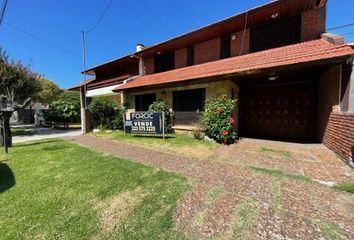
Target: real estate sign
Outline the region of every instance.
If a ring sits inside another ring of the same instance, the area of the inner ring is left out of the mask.
[[[164,122],[163,117],[164,117],[162,112],[134,112],[130,114],[130,120],[126,120],[125,123],[125,132],[127,133],[138,134],[163,134],[164,132]]]

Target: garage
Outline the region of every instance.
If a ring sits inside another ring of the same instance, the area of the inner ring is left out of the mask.
[[[301,81],[289,82],[279,81],[279,83],[268,83],[245,85],[240,86],[239,111],[239,132],[240,136],[261,138],[268,139],[286,140],[302,142],[311,142],[316,140],[316,124],[317,100],[316,81]]]

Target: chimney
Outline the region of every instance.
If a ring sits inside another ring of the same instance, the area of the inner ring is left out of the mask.
[[[141,75],[141,76],[145,74],[144,69],[144,62],[143,58],[140,57],[139,60],[139,75]],[[142,51],[145,47],[143,44],[137,44],[136,47],[136,52],[138,52]]]
[[[142,44],[136,44],[136,52],[139,52],[145,48],[146,47]]]
[[[343,36],[330,33],[323,33],[321,36],[321,38],[333,44],[334,45],[338,46],[339,45],[343,45],[345,43],[344,38]]]

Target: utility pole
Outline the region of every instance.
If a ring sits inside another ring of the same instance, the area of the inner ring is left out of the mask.
[[[86,110],[87,106],[87,99],[86,95],[87,93],[86,76],[85,69],[86,71],[86,55],[85,38],[85,32],[83,31],[81,31],[82,35],[82,53],[83,67],[84,83],[84,106],[83,106]]]

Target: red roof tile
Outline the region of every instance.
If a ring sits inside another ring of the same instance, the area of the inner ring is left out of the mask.
[[[226,59],[193,66],[150,75],[141,76],[115,89],[114,91],[118,91],[127,89],[171,83],[203,78],[231,74],[242,73],[257,70],[309,62],[315,62],[321,60],[347,56],[354,55],[354,49],[347,45],[336,46],[322,39],[320,39],[268,50],[235,57]]]

